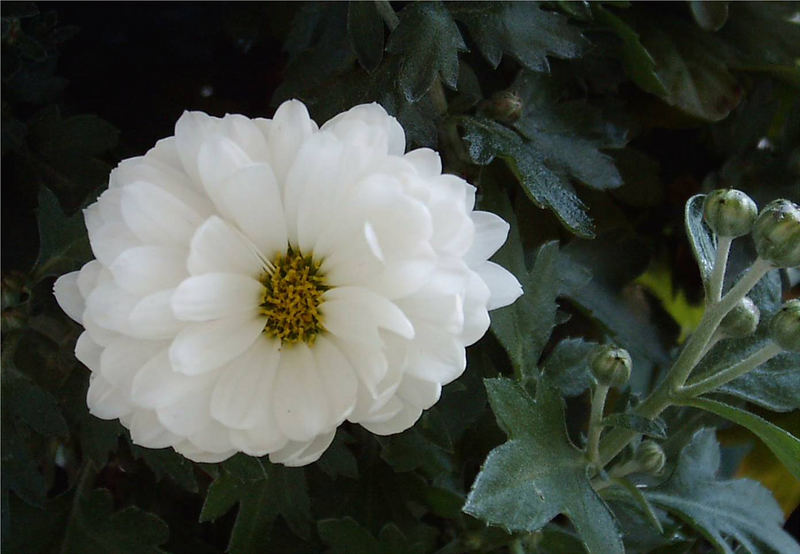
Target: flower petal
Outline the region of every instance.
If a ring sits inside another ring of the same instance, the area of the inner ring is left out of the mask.
[[[91,414],[98,418],[107,420],[116,419],[132,412],[132,407],[127,401],[121,391],[110,383],[97,373],[92,373],[90,379],[90,384],[87,393],[87,405]]]
[[[228,427],[239,429],[255,428],[264,411],[263,406],[271,391],[280,356],[278,341],[265,339],[257,341],[239,357],[233,360],[220,370],[221,374],[213,390],[210,408],[212,417]]]
[[[257,281],[247,276],[233,273],[208,273],[187,278],[175,289],[171,300],[172,308],[176,318],[186,321],[204,321],[232,316],[246,312],[251,312],[258,307],[263,300],[265,290],[263,285]]]
[[[272,168],[279,183],[284,183],[290,168],[294,164],[298,149],[305,140],[317,131],[317,125],[310,118],[304,104],[296,100],[290,100],[281,104],[276,111],[269,129],[268,144]]]
[[[131,335],[143,339],[163,339],[172,338],[184,327],[186,323],[175,318],[171,302],[174,289],[169,289],[151,294],[138,301],[133,307],[128,318]]]
[[[319,376],[312,353],[304,343],[282,349],[272,399],[274,412],[280,429],[291,441],[309,441],[319,434],[328,431],[332,426],[329,404],[323,382]]]
[[[114,261],[109,268],[119,286],[133,294],[144,295],[161,290],[175,287],[187,274],[185,261],[187,256],[186,250],[172,247],[154,246],[140,246],[123,251]]]
[[[280,463],[290,467],[297,467],[306,465],[318,460],[333,441],[336,430],[319,435],[310,441],[304,442],[290,442],[280,450],[270,453],[269,458],[272,463]]]
[[[53,288],[53,292],[59,305],[68,316],[79,324],[82,322],[82,318],[85,307],[84,299],[80,292],[78,285],[78,280],[79,272],[75,271],[61,276],[55,282]]]
[[[345,340],[377,342],[377,328],[382,328],[395,333],[407,339],[414,338],[414,327],[403,312],[393,303],[384,297],[361,287],[337,287],[326,291],[320,310],[323,316],[323,323],[330,332]]]
[[[262,271],[262,263],[258,256],[257,252],[239,232],[217,216],[211,216],[196,231],[192,237],[187,265],[190,274],[195,275],[212,272],[225,272],[238,273],[255,277]]]
[[[220,201],[218,194],[220,185],[239,170],[254,163],[239,146],[227,137],[215,134],[208,137],[202,144],[198,153],[198,166],[200,173],[200,177],[207,193],[214,203],[220,209],[224,209],[224,203]]]
[[[489,212],[476,211],[469,214],[475,226],[474,242],[468,251],[465,255],[465,260],[468,265],[476,265],[488,259],[503,245],[507,238],[510,226],[507,222],[498,216]]]
[[[187,395],[191,395],[209,385],[214,376],[213,372],[197,376],[187,376],[174,370],[170,362],[168,350],[165,350],[152,358],[140,368],[132,380],[131,389],[131,398],[138,406],[150,409],[160,408],[178,402]]]
[[[353,410],[356,401],[357,379],[352,366],[347,359],[332,342],[322,336],[318,336],[311,350],[314,356],[317,369],[330,403],[333,419],[337,425],[346,419]]]
[[[123,219],[132,232],[144,243],[185,247],[189,242],[195,230],[203,222],[200,215],[173,195],[158,186],[144,182],[138,182],[123,187],[121,208]]]
[[[169,352],[170,359],[175,370],[186,375],[197,375],[220,367],[246,350],[260,336],[265,324],[265,318],[255,310],[213,321],[187,325],[175,338]]]
[[[104,349],[100,358],[100,372],[105,380],[115,386],[125,390],[129,390],[134,377],[141,367],[159,353],[165,351],[167,345],[166,341],[145,341],[132,339],[125,337],[119,337],[113,341]]]
[[[487,305],[488,311],[509,305],[514,302],[517,298],[523,294],[522,286],[513,274],[497,264],[488,261],[477,266],[474,270],[486,284],[491,292]]]
[[[84,331],[77,339],[75,349],[75,355],[77,359],[93,372],[100,370],[100,359],[103,351],[103,347],[97,344],[91,337],[88,331]]]
[[[159,422],[156,413],[150,410],[138,410],[133,413],[129,424],[129,428],[132,442],[140,446],[157,449],[164,448],[176,444],[180,439],[180,437],[170,432]]]

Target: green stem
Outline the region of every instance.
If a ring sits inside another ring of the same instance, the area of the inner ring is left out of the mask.
[[[602,421],[603,413],[606,400],[609,389],[607,385],[598,384],[593,393],[588,433],[587,450],[589,461],[596,464],[599,460],[599,442],[601,433],[603,428]]]
[[[633,412],[651,420],[676,401],[676,393],[686,382],[691,372],[707,350],[707,346],[725,315],[733,308],[772,267],[770,263],[758,257],[745,274],[719,301],[709,303],[698,327],[686,343],[682,351],[665,378],[656,388]],[[613,459],[638,433],[632,430],[616,429],[608,434],[600,448],[599,464],[604,465]]]
[[[771,340],[769,343],[746,358],[735,364],[706,378],[690,384],[679,389],[678,392],[681,396],[687,397],[693,397],[701,395],[711,391],[721,386],[756,368],[782,352],[782,348]]]
[[[731,237],[719,237],[715,260],[712,273],[709,280],[708,302],[712,303],[716,303],[720,301],[723,288],[725,274],[730,248],[733,238]]]
[[[391,6],[389,1],[385,0],[375,0],[374,2],[377,10],[391,32],[395,29],[399,23],[399,19]]]

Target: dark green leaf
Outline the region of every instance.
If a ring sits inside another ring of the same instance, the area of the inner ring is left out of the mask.
[[[10,414],[27,425],[41,435],[66,437],[68,431],[67,425],[60,410],[56,399],[48,392],[26,377],[20,376],[3,380],[3,393],[4,409],[8,409]]]
[[[800,480],[800,441],[793,435],[756,415],[721,402],[704,398],[694,398],[681,403],[711,412],[745,427],[761,439],[764,443],[796,478]]]
[[[347,29],[351,44],[362,67],[368,71],[374,70],[382,61],[384,46],[384,24],[378,12],[374,2],[364,1],[350,1],[348,5],[348,14]]]
[[[37,281],[49,276],[60,275],[76,268],[91,257],[88,239],[83,220],[83,215],[79,212],[69,217],[63,213],[56,197],[49,189],[42,187],[39,194],[38,222],[39,226],[40,244],[39,254],[34,272]]]
[[[324,543],[330,547],[330,554],[377,554],[381,551],[379,542],[375,537],[350,517],[340,519],[328,519],[319,521],[317,526],[320,537]]]
[[[729,8],[729,2],[725,1],[719,1],[711,2],[699,0],[691,0],[689,4],[692,15],[699,26],[706,31],[718,31],[723,27],[728,18]]]
[[[553,12],[542,10],[537,2],[467,2],[448,6],[456,19],[464,23],[479,48],[491,65],[496,68],[499,64],[505,52],[529,69],[536,71],[549,71],[547,56],[551,55],[559,58],[576,58],[582,53],[585,42],[578,28],[569,24],[566,17]]]
[[[487,165],[497,157],[503,159],[518,178],[525,192],[537,206],[552,210],[562,223],[573,232],[581,236],[594,237],[593,223],[580,199],[569,189],[558,175],[549,169],[542,154],[510,129],[490,120],[474,118],[463,118],[462,123],[465,132],[463,138],[468,146],[468,154],[474,162],[480,165]]]
[[[96,489],[87,492],[74,501],[60,552],[64,554],[107,554],[111,552],[122,554],[139,554],[163,552],[158,546],[166,542],[169,536],[169,528],[159,517],[133,506],[114,512],[111,494],[106,490]]]
[[[356,458],[347,446],[347,442],[353,440],[346,432],[340,429],[337,432],[333,442],[323,454],[317,463],[320,469],[332,478],[337,478],[339,475],[353,479],[358,479],[358,471]]]
[[[619,38],[622,42],[620,49],[621,58],[626,71],[635,84],[647,92],[659,95],[667,95],[667,90],[656,72],[656,63],[651,55],[640,41],[639,35],[623,20],[602,7],[600,3],[594,3],[593,7],[598,22],[608,26]]]
[[[464,510],[470,514],[512,531],[536,531],[559,514],[567,514],[589,552],[622,553],[623,547],[613,517],[603,502],[594,491],[587,477],[587,463],[583,453],[572,445],[566,435],[562,403],[559,393],[545,381],[539,383],[535,402],[520,385],[508,379],[491,379],[485,381],[491,404],[499,424],[509,436],[510,440],[490,453],[473,485]]]
[[[735,480],[717,480],[716,476],[720,462],[720,453],[713,429],[702,429],[695,433],[691,441],[682,451],[674,473],[662,484],[645,492],[648,499],[654,504],[672,513],[693,527],[709,540],[718,551],[728,553],[732,551],[726,539],[736,540],[749,552],[756,554],[770,552],[785,554],[800,552],[800,546],[782,529],[783,513],[769,491],[756,482],[745,479]]]
[[[648,419],[632,413],[616,413],[603,418],[603,425],[610,427],[619,427],[633,430],[651,437],[662,439],[666,439],[666,426],[662,419]]]
[[[437,77],[441,78],[443,83],[454,89],[457,85],[458,73],[458,52],[466,50],[466,46],[456,25],[446,8],[439,1],[433,2],[417,2],[407,5],[399,14],[400,22],[390,36],[388,46],[389,52],[403,55],[398,78],[399,86],[408,101],[416,102],[430,89]]]
[[[660,521],[653,507],[638,487],[626,478],[616,478],[611,481],[619,488],[605,488],[601,494],[605,499],[621,497],[635,505],[646,519],[658,532],[663,534],[664,531]],[[621,495],[614,494],[621,489],[625,493]]]
[[[142,459],[145,463],[153,472],[158,481],[167,476],[179,486],[188,491],[193,492],[198,492],[198,485],[194,473],[194,467],[193,463],[170,448],[158,449],[143,448],[136,446],[132,446],[131,450],[135,457]]]
[[[542,368],[549,381],[559,388],[564,396],[578,396],[590,387],[594,382],[594,378],[589,367],[587,360],[588,355],[598,344],[593,342],[587,342],[579,338],[575,339],[569,338],[559,342],[545,361]]]
[[[242,488],[246,486],[243,482],[226,471],[222,471],[218,477],[212,482],[208,489],[199,517],[199,522],[204,522],[213,521],[225,514],[239,501],[240,497],[244,492]]]

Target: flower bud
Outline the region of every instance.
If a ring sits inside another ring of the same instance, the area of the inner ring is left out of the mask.
[[[730,237],[738,237],[749,233],[758,213],[755,202],[746,194],[738,190],[732,189],[719,189],[713,191],[706,196],[703,205],[704,218],[709,227],[719,236]]]
[[[788,200],[782,199],[772,202],[762,209],[753,227],[753,237],[757,251],[760,257],[778,267],[792,267],[800,265],[800,206]]]
[[[599,384],[611,387],[621,387],[627,382],[630,376],[632,364],[631,358],[628,352],[624,349],[609,345],[602,345],[597,347],[591,356],[590,361],[591,370]]]
[[[641,443],[636,451],[635,456],[636,461],[640,464],[641,471],[647,473],[656,474],[662,470],[666,461],[666,456],[661,446],[657,443],[651,440],[646,440]]]
[[[760,319],[760,311],[756,305],[747,297],[743,297],[737,304],[723,319],[720,324],[720,328],[724,333],[726,337],[733,338],[741,338],[751,335],[757,327]]]
[[[523,110],[523,104],[521,98],[516,92],[510,91],[502,91],[494,93],[484,106],[485,113],[491,118],[504,123],[512,123],[518,120],[522,116]]]
[[[781,308],[773,317],[770,323],[770,334],[772,339],[782,348],[789,351],[800,352],[800,299],[794,299],[786,302]]]

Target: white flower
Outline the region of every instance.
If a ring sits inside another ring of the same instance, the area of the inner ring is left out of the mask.
[[[331,442],[338,426],[346,419],[382,436],[407,429],[439,399],[441,388],[465,370],[465,347],[479,339],[489,327],[488,310],[512,303],[522,291],[512,274],[487,260],[505,241],[509,225],[494,214],[473,210],[475,189],[459,177],[442,174],[438,153],[426,148],[405,153],[404,129],[377,104],[357,106],[317,128],[300,101],[282,103],[272,120],[230,115],[220,119],[198,112],[185,112],[176,124],[175,136],[160,141],[144,156],[123,161],[110,175],[109,188],[83,213],[96,260],[57,280],[54,293],[63,310],[86,328],[76,344],[76,356],[92,371],[87,403],[93,415],[106,419],[120,418],[136,444],[154,448],[171,446],[193,461],[220,461],[239,451],[289,465],[303,465],[318,459]]]

